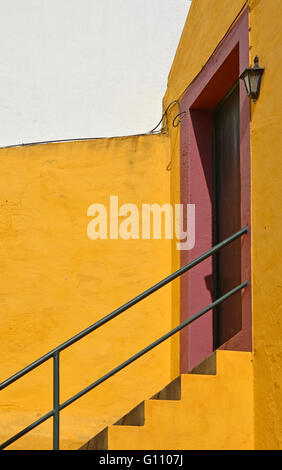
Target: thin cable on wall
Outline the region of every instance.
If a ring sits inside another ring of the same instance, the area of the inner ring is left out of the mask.
[[[13,147],[30,146],[43,144],[56,143],[62,143],[82,141],[91,140],[99,140],[109,138],[119,138],[128,137],[143,136],[153,134],[160,134],[168,131],[168,117],[167,115],[170,108],[173,104],[177,104],[179,112],[174,118],[172,123],[173,127],[178,127],[181,122],[181,116],[187,112],[181,110],[180,104],[178,100],[174,100],[168,105],[163,114],[161,119],[157,125],[150,131],[146,133],[135,134],[131,135],[125,135],[110,137],[86,137],[66,139],[52,140],[41,141],[25,143],[24,142],[12,145],[4,146],[0,147],[0,149],[13,148]],[[163,122],[162,128],[158,131],[156,130]]]
[[[172,167],[172,163],[176,152],[177,144],[179,137],[179,127],[176,132],[175,140],[174,141],[173,149],[171,153],[171,157],[170,161],[167,166],[166,169],[167,171],[171,171]]]
[[[181,121],[181,115],[185,114],[186,112],[187,111],[181,112],[181,108],[180,104],[178,100],[173,100],[166,108],[159,123],[150,131],[146,134],[162,133],[167,131],[168,123],[168,117],[167,115],[169,110],[172,105],[177,104],[178,106],[179,112],[174,118],[172,123],[173,127],[178,127]],[[162,127],[160,130],[156,131],[156,130],[162,123]],[[178,119],[176,123],[176,121],[177,117]]]

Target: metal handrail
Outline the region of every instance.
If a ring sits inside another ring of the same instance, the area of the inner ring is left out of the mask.
[[[59,450],[59,414],[61,410],[65,408],[84,395],[151,350],[190,324],[201,316],[221,303],[248,285],[247,281],[242,283],[184,322],[136,354],[78,393],[60,405],[59,396],[59,356],[60,352],[67,348],[131,307],[180,276],[224,247],[248,232],[248,225],[242,229],[218,244],[191,262],[187,264],[128,302],[78,334],[71,338],[7,379],[0,384],[0,390],[5,388],[48,360],[53,358],[53,409],[5,442],[0,445],[0,450],[4,449],[24,435],[53,416],[53,450]]]

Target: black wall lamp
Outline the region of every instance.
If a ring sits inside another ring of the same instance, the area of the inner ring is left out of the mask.
[[[257,99],[258,99],[260,91],[261,82],[262,76],[264,72],[264,68],[259,67],[259,59],[257,55],[254,60],[254,66],[252,67],[246,68],[242,74],[241,73],[240,78],[244,81],[246,89],[248,95],[255,103]]]

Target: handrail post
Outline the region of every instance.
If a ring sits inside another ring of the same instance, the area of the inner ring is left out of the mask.
[[[60,396],[59,398],[60,387],[59,364],[59,353],[58,351],[54,353],[53,360],[53,406],[54,410],[53,419],[53,450],[59,450],[60,436],[60,420],[59,411],[60,413],[59,407],[60,403],[59,402]]]

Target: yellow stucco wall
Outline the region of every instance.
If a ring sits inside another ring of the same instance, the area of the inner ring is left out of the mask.
[[[109,209],[109,196],[119,196],[119,205],[132,202],[140,208],[142,203],[170,203],[170,173],[166,170],[170,157],[168,137],[155,135],[29,146],[0,150],[0,204],[1,261],[0,276],[1,327],[1,381],[107,314],[167,275],[171,273],[171,240],[90,240],[87,235],[87,226],[91,219],[87,215],[87,208],[94,203],[102,203]],[[171,326],[171,287],[167,286],[61,354],[61,403],[169,330]],[[170,340],[62,412],[62,448],[78,448],[99,430],[115,421],[146,397],[150,397],[171,380]],[[2,442],[52,408],[52,363],[49,362],[1,392],[0,438]],[[52,421],[48,421],[9,448],[51,448]]]
[[[281,74],[279,70],[282,46],[282,32],[281,27],[282,3],[275,0],[250,0],[246,5],[249,9],[250,33],[250,65],[255,56],[259,54],[260,62],[265,68],[260,97],[256,104],[251,103],[251,162],[252,246],[253,304],[252,309],[253,319],[254,369],[255,436],[257,448],[282,448],[282,370],[281,366],[282,348],[281,336],[282,332],[281,308],[282,300],[282,291],[279,282],[281,275],[280,261],[281,239],[281,112],[282,107],[280,90]],[[169,77],[167,90],[164,101],[164,106],[177,99],[181,99],[186,89],[204,65],[246,2],[242,0],[193,0],[181,39]],[[170,112],[170,127],[171,149],[176,149],[171,169],[172,201],[179,202],[179,131],[171,126],[172,119],[177,113],[177,105]],[[179,315],[179,305],[177,301],[177,292],[171,291],[175,299],[174,319]],[[172,259],[176,267],[179,260],[178,255],[173,249]]]
[[[167,104],[183,95],[186,89],[205,64],[221,40],[247,0],[193,0],[188,15],[169,75],[165,100]]]
[[[282,340],[282,308],[281,269],[281,190],[282,174],[281,170],[282,136],[281,130],[282,114],[282,102],[280,90],[281,80],[281,70],[279,65],[282,49],[282,30],[281,26],[282,4],[274,0],[262,1],[251,1],[250,12],[251,59],[258,54],[265,69],[260,97],[256,104],[252,106],[251,129],[252,183],[253,287],[253,320],[254,358],[255,425],[256,433],[256,448],[261,449],[282,449]]]

